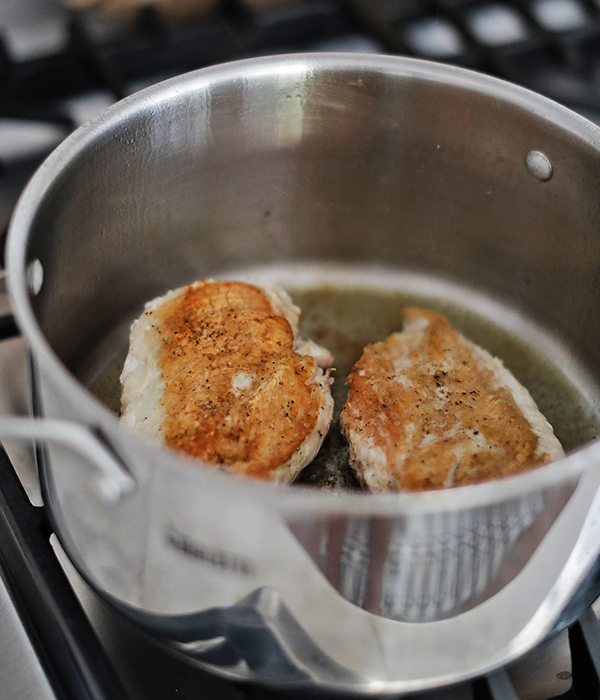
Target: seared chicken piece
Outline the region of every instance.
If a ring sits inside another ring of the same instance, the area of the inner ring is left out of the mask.
[[[129,351],[122,374],[122,421],[168,446],[181,450],[210,464],[243,475],[282,482],[290,482],[317,453],[331,422],[333,407],[328,373],[322,370],[333,361],[329,353],[313,343],[296,340],[299,311],[286,294],[240,282],[222,281],[199,281],[187,287],[175,290],[147,304],[141,317],[132,325]]]
[[[527,392],[499,360],[458,333],[442,315],[428,310],[403,309],[404,327],[402,332],[392,334],[382,342],[367,346],[349,377],[349,396],[341,417],[342,430],[349,443],[350,463],[361,483],[372,491],[414,491],[470,484],[515,474],[560,458],[564,452],[551,427]]]

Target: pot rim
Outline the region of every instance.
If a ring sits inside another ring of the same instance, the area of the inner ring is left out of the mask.
[[[119,419],[76,379],[56,355],[37,322],[30,301],[27,252],[28,237],[40,205],[68,163],[93,144],[105,130],[110,130],[141,109],[148,109],[158,100],[167,100],[183,92],[199,91],[215,82],[257,78],[276,73],[308,74],[316,70],[348,70],[383,73],[447,85],[484,94],[513,105],[552,123],[600,153],[600,128],[569,109],[525,88],[469,70],[412,58],[371,54],[335,53],[306,53],[244,59],[202,69],[171,78],[144,89],[116,103],[69,136],[47,158],[37,170],[19,199],[10,224],[7,242],[7,281],[16,321],[34,356],[53,383],[93,412],[102,412],[103,421],[111,421],[115,428],[136,441],[141,449],[149,444],[132,430],[120,424]],[[288,487],[236,478],[215,470],[189,469],[196,462],[170,449],[152,445],[169,455],[169,465],[177,469],[185,469],[189,477],[204,485],[211,480],[245,496],[265,500],[277,510],[332,513],[375,514],[398,512],[422,513],[467,508],[493,503],[578,480],[586,466],[600,461],[600,439],[558,461],[518,475],[474,485],[417,493],[374,494],[324,491],[310,488]]]

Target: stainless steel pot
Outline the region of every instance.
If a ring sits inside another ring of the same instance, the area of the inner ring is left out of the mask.
[[[522,89],[478,74],[410,59],[360,55],[313,54],[256,59],[207,69],[170,80],[128,98],[76,132],[47,159],[24,192],[13,219],[8,242],[8,277],[17,320],[31,347],[43,420],[3,419],[0,434],[30,436],[48,441],[47,498],[61,541],[84,576],[121,611],[203,666],[232,678],[366,692],[408,692],[456,681],[496,668],[532,647],[588,600],[600,545],[600,444],[570,434],[571,455],[559,462],[507,480],[437,492],[377,496],[250,483],[200,467],[131,433],[86,387],[92,368],[122,343],[129,323],[147,299],[190,281],[260,266],[266,280],[394,285],[451,299],[490,318],[533,345],[569,379],[598,424],[600,375],[599,222],[600,141],[597,127],[565,109]]]

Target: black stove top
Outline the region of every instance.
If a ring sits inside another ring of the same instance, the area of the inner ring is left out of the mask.
[[[0,146],[3,124],[17,122],[51,127],[51,138],[5,156],[0,148],[0,229],[5,229],[14,203],[26,181],[48,150],[81,122],[81,99],[102,106],[169,76],[216,63],[259,55],[305,51],[339,50],[393,53],[443,61],[489,73],[540,92],[594,119],[600,120],[600,4],[592,0],[329,0],[286,2],[261,11],[254,10],[250,0],[224,0],[212,15],[180,25],[171,24],[158,10],[148,6],[126,21],[108,22],[94,15],[64,12],[64,41],[50,52],[28,57],[14,54],[8,41],[0,41]],[[75,595],[72,585],[77,576],[51,536],[52,529],[44,509],[32,506],[6,454],[0,450],[0,570],[56,697],[65,700],[172,697],[235,700],[272,697],[269,690],[236,686],[204,673],[173,655],[121,618],[82,584]],[[600,624],[591,608],[568,630],[572,662],[572,688],[560,698],[600,698]],[[456,689],[443,689],[432,696],[448,698],[455,694],[475,700],[528,699],[527,693],[517,695],[510,672],[502,670]],[[0,317],[0,340],[17,334],[11,316]]]

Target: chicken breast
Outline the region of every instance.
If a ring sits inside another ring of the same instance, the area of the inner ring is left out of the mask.
[[[291,481],[316,455],[328,430],[333,410],[329,373],[322,370],[333,362],[329,352],[311,342],[303,343],[297,339],[299,311],[284,292],[260,288],[246,283],[227,281],[199,281],[189,286],[172,291],[146,305],[144,313],[131,327],[129,352],[122,373],[122,422],[145,434],[208,463],[238,474],[281,482]]]
[[[564,452],[551,427],[527,392],[499,360],[458,333],[444,316],[428,310],[403,309],[404,331],[391,335],[382,342],[367,346],[349,377],[349,395],[341,416],[342,430],[348,441],[350,462],[360,482],[371,491],[414,491],[471,484],[514,474],[560,458]]]

